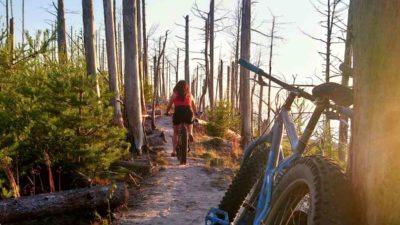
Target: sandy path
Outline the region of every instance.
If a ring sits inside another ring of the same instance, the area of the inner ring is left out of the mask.
[[[187,165],[183,166],[178,164],[177,158],[169,156],[172,150],[171,135],[172,137],[172,123],[170,117],[162,117],[157,122],[157,126],[166,132],[168,143],[164,146],[167,149],[166,156],[168,163],[163,170],[159,172],[147,180],[147,184],[140,191],[140,193],[130,197],[129,208],[122,217],[119,222],[124,225],[133,224],[156,225],[172,224],[179,225],[204,224],[204,217],[210,207],[218,204],[224,193],[224,187],[217,188],[209,185],[222,175],[217,172],[210,172],[210,170],[205,169],[204,164],[200,161],[189,160]]]

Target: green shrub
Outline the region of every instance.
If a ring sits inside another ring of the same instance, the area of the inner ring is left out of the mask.
[[[19,169],[21,180],[26,179],[32,169],[44,168],[44,152],[48,153],[54,169],[61,168],[64,173],[78,173],[83,174],[89,178],[94,178],[102,171],[107,169],[110,164],[127,152],[129,145],[125,140],[126,130],[112,126],[112,120],[113,110],[109,104],[112,94],[108,92],[108,85],[104,79],[100,79],[101,97],[97,97],[95,77],[87,76],[84,61],[80,59],[60,66],[56,61],[49,60],[50,50],[44,49],[40,55],[22,60],[15,64],[10,63],[7,50],[0,48],[0,109],[0,159],[9,159],[10,167]],[[4,181],[6,178],[0,169],[0,191],[6,196],[4,188],[8,186]],[[30,48],[25,54],[29,54]],[[20,52],[16,52],[17,57]]]
[[[213,110],[209,110],[207,111],[208,119],[208,123],[206,127],[207,133],[212,136],[220,137],[224,137],[225,136],[228,129],[233,129],[231,130],[237,131],[238,130],[239,122],[239,117],[228,102],[224,101],[219,101],[216,105]]]

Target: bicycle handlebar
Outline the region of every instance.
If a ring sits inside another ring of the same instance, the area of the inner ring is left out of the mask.
[[[311,101],[315,101],[315,97],[301,89],[294,86],[286,83],[280,80],[265,72],[260,68],[256,66],[241,58],[238,62],[240,65],[249,70],[270,80],[279,85],[285,89],[289,91],[298,93],[298,95],[307,99]]]

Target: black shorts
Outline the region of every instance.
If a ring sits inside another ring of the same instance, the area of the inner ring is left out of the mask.
[[[190,106],[177,106],[174,111],[173,118],[173,124],[175,125],[179,125],[183,123],[188,124],[192,124],[193,122],[193,113]]]

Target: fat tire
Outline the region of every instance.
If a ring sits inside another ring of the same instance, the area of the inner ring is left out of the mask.
[[[318,225],[346,225],[357,224],[357,214],[355,211],[355,206],[352,193],[349,182],[345,175],[338,166],[329,160],[319,156],[311,156],[302,158],[294,162],[292,166],[287,169],[285,173],[278,182],[273,191],[270,212],[263,222],[269,225],[281,210],[281,204],[285,204],[290,194],[294,192],[296,186],[299,182],[303,182],[307,185],[311,199],[311,211],[307,224]]]
[[[265,143],[261,145],[257,146],[249,157],[243,164],[233,179],[229,187],[221,201],[218,208],[227,212],[230,220],[232,222],[247,195],[250,191],[253,186],[261,176],[265,170],[269,149]]]

